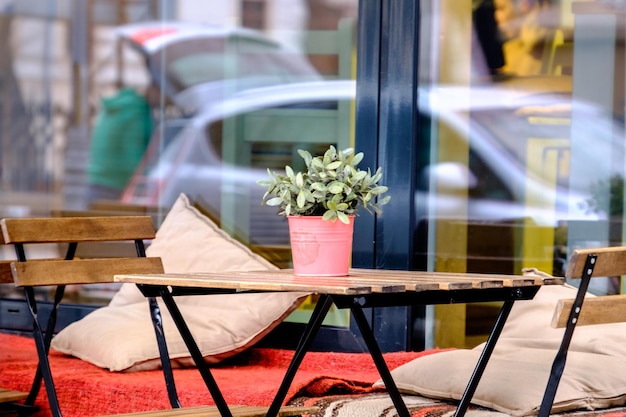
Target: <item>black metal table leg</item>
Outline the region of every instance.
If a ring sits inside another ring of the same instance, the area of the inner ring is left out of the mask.
[[[384,359],[382,353],[374,336],[370,326],[360,306],[356,305],[352,305],[350,309],[377,369],[385,385],[391,399],[398,413],[399,417],[410,417],[410,414],[393,379]]]
[[[311,317],[299,342],[291,362],[280,386],[270,407],[265,417],[276,417],[285,398],[297,371],[303,359],[311,344],[332,304],[332,300],[330,296],[322,294],[319,298]]]
[[[498,316],[481,354],[478,362],[468,384],[454,415],[455,417],[464,416],[466,412],[491,355],[493,351],[514,303],[514,301],[505,301]]]
[[[168,309],[198,369],[222,417],[233,417],[224,398],[197,345],[181,313],[172,296],[166,288],[162,288],[161,296]]]

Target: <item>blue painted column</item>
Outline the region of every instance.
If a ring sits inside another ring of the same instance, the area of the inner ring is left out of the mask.
[[[360,0],[357,54],[356,149],[365,153],[364,166],[383,167],[383,183],[390,188],[391,202],[383,208],[383,215],[377,218],[363,212],[357,220],[355,232],[353,263],[356,267],[407,270],[412,268],[413,237],[415,225],[414,204],[415,178],[418,171],[418,150],[420,146],[417,99],[419,28],[419,0]],[[375,333],[383,351],[394,351],[420,348],[424,337],[412,328],[422,312],[404,308],[373,309],[369,318],[372,322]]]

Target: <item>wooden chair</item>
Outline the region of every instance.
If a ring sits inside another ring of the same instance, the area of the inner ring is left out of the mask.
[[[31,390],[25,401],[26,406],[33,407],[43,379],[52,413],[55,417],[61,417],[59,405],[48,359],[48,352],[56,324],[58,307],[63,298],[66,285],[74,284],[107,283],[113,282],[113,276],[120,271],[151,272],[158,273],[163,271],[160,258],[145,258],[143,239],[154,239],[155,231],[151,218],[146,216],[136,217],[121,217],[42,218],[14,218],[1,220],[2,243],[15,245],[17,262],[10,262],[10,276],[5,266],[1,275],[3,282],[9,281],[24,289],[26,301],[33,320],[33,334],[39,359],[39,364]],[[129,241],[135,242],[137,256],[133,258],[108,258],[74,259],[78,244],[84,242]],[[50,244],[68,244],[64,258],[52,259],[27,259],[25,245]],[[34,289],[43,286],[56,287],[51,312],[45,325],[38,316],[38,302]]]
[[[63,298],[65,286],[75,284],[112,283],[114,275],[139,273],[156,274],[164,272],[161,259],[156,257],[146,257],[144,241],[155,238],[155,230],[150,216],[123,216],[81,217],[18,218],[0,220],[2,243],[15,245],[17,261],[1,264],[0,276],[4,283],[11,279],[18,287],[22,287],[33,319],[33,334],[39,359],[39,364],[31,391],[24,402],[27,407],[33,407],[43,379],[53,417],[62,417],[48,357],[50,345],[56,322],[56,311]],[[229,409],[218,390],[216,395],[211,385],[215,384],[210,375],[203,375],[217,406],[181,408],[177,394],[163,330],[159,307],[154,297],[149,297],[146,308],[150,309],[161,358],[167,392],[172,409],[129,414],[155,417],[168,416],[238,416],[245,417],[264,416],[268,407],[254,407],[236,406]],[[74,258],[79,244],[98,242],[114,242],[119,241],[135,241],[136,257]],[[27,259],[24,244],[54,243],[68,245],[63,259]],[[56,287],[52,310],[45,328],[38,317],[35,288],[42,286]],[[314,408],[282,407],[281,416],[299,415]],[[10,264],[10,279],[6,264]]]
[[[605,247],[592,249],[576,250],[571,255],[565,276],[569,279],[580,279],[580,283],[575,299],[561,300],[557,304],[552,322],[553,327],[565,327],[564,335],[559,349],[553,362],[550,375],[538,415],[538,417],[549,417],[559,383],[565,366],[567,354],[574,330],[577,325],[610,323],[626,321],[626,295],[611,295],[585,298],[590,279],[596,277],[603,277],[620,276],[626,274],[626,247]]]

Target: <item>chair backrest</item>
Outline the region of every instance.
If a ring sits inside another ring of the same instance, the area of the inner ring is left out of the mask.
[[[589,278],[622,276],[626,274],[626,247],[619,247],[609,247],[575,250],[571,254],[565,276],[569,279],[584,279],[587,273]],[[586,297],[584,301],[584,308],[581,308],[576,324],[583,325],[621,322],[626,321],[626,295],[608,295],[596,297]],[[552,327],[565,327],[570,319],[570,313],[574,304],[575,299],[563,299],[558,301],[552,320]]]
[[[113,216],[109,217],[34,218],[18,218],[4,219],[0,221],[4,244],[13,244],[16,248],[18,260],[11,263],[11,272],[13,280],[17,286],[31,286],[106,283],[112,283],[114,275],[125,273],[163,273],[163,268],[160,258],[146,258],[143,241],[155,238],[155,230],[150,216]],[[74,259],[77,245],[82,242],[107,242],[110,241],[134,241],[138,256],[130,258],[102,258]],[[24,244],[51,243],[68,244],[65,259],[26,259]],[[6,280],[6,266],[0,266],[0,279]]]

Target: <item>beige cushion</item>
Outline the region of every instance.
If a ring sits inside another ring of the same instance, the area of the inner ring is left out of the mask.
[[[78,357],[101,367],[116,371],[133,371],[154,369],[160,366],[159,356],[146,299],[133,284],[124,284],[108,306],[98,309],[79,321],[72,323],[53,338],[52,346],[55,350]],[[207,362],[216,363],[253,345],[283,320],[302,303],[308,294],[304,293],[257,293],[176,297],[177,303]],[[187,197],[181,194],[168,214],[147,251],[148,256],[162,256],[165,272],[263,270],[276,267],[232,239],[191,205]],[[169,351],[175,367],[193,365],[189,354],[165,306],[161,306],[165,332]]]
[[[150,244],[146,250],[146,256],[161,256],[165,271],[169,273],[203,272],[245,271],[275,269],[278,268],[263,258],[255,254],[247,247],[232,238],[214,223],[195,208],[186,195],[181,194],[173,206],[156,233],[156,237]],[[109,305],[114,306],[146,301],[144,297],[134,284],[124,284],[111,301]]]
[[[474,403],[516,416],[537,413],[545,390],[553,359],[560,344],[564,330],[551,328],[550,323],[558,299],[575,297],[576,289],[569,286],[544,286],[533,300],[516,302],[473,398]],[[556,396],[552,412],[556,413],[580,408],[591,410],[626,404],[626,323],[577,327],[569,349],[566,366]],[[400,389],[406,392],[435,398],[460,400],[484,346],[480,345],[473,349],[458,349],[416,359],[392,371],[393,376]]]

